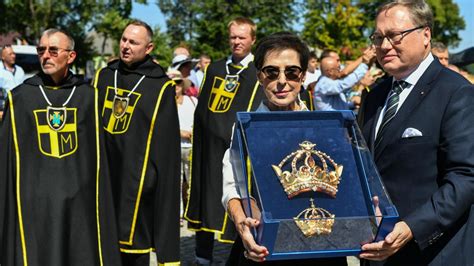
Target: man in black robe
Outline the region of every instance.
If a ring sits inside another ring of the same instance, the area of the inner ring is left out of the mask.
[[[198,264],[209,264],[212,260],[214,233],[218,233],[218,241],[232,243],[236,236],[234,226],[228,218],[221,204],[222,190],[222,159],[225,151],[230,145],[232,126],[235,120],[235,114],[239,111],[251,111],[257,108],[263,97],[263,91],[259,89],[251,49],[256,39],[256,26],[249,18],[237,18],[228,23],[229,37],[229,42],[232,52],[230,56],[213,63],[207,68],[195,113],[193,131],[193,149],[191,163],[190,192],[189,199],[185,212],[185,219],[189,222],[187,226],[196,231],[196,259]]]
[[[151,28],[142,21],[134,21],[125,28],[120,41],[120,60],[113,61],[97,73],[94,86],[99,89],[99,103],[105,131],[106,145],[110,164],[118,223],[120,247],[123,265],[149,265],[150,253],[155,251],[159,264],[178,263],[179,259],[180,163],[180,139],[178,118],[173,81],[169,80],[161,66],[155,63],[149,55],[153,48]]]
[[[51,28],[43,33],[37,50],[43,72],[34,76],[8,93],[5,117],[0,132],[0,264],[6,266],[21,265],[44,266],[120,265],[119,248],[117,244],[114,210],[103,137],[98,109],[98,92],[68,70],[76,57],[74,50],[74,41],[66,32]]]

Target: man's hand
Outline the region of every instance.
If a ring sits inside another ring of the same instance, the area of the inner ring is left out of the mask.
[[[384,240],[374,243],[366,244],[362,246],[362,252],[359,256],[360,258],[370,260],[381,261],[386,259],[394,254],[409,242],[413,237],[411,230],[405,222],[402,221],[395,224],[393,231],[386,236]]]

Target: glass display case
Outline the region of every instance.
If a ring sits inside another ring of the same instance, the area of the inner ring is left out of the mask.
[[[247,216],[259,218],[261,222],[254,234],[257,243],[266,247],[270,253],[266,260],[276,260],[357,255],[362,244],[383,239],[398,221],[398,212],[387,194],[352,111],[331,111],[329,112],[238,112],[230,156],[234,173]],[[252,200],[256,203],[259,209],[251,209]]]

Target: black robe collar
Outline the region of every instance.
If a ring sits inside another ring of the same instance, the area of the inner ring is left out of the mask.
[[[133,64],[130,66],[128,66],[119,59],[113,61],[108,64],[108,67],[113,70],[117,70],[125,72],[138,74],[143,75],[150,78],[161,78],[166,76],[165,70],[158,64],[154,62],[150,56],[147,56],[144,60]]]

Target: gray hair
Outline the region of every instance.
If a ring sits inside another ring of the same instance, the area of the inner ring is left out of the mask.
[[[65,35],[67,38],[69,43],[67,49],[72,50],[74,50],[75,45],[75,41],[74,40],[70,34],[64,30],[55,28],[49,28],[42,33],[42,36],[50,36],[57,33],[61,33]]]
[[[380,13],[385,12],[392,8],[396,6],[401,6],[406,7],[409,13],[410,17],[412,21],[415,26],[425,26],[430,28],[431,32],[433,32],[433,13],[429,5],[423,0],[394,0],[380,6],[377,11],[376,18]]]
[[[446,45],[441,42],[433,42],[431,45],[431,49],[434,50],[441,52],[447,51],[448,49]]]

